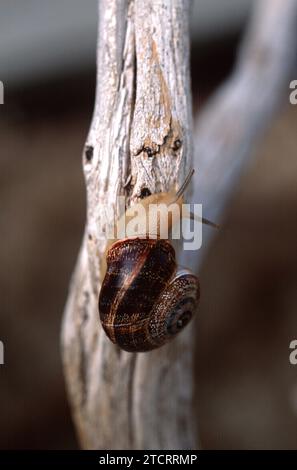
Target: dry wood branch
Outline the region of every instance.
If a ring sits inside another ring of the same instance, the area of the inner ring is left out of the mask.
[[[195,127],[194,139],[195,147],[194,159],[196,168],[193,200],[201,202],[206,216],[218,222],[222,220],[225,207],[240,181],[240,174],[248,163],[257,140],[264,132],[281,106],[287,99],[290,72],[294,63],[296,55],[297,2],[293,0],[257,0],[254,4],[252,18],[240,49],[238,58],[234,71],[231,76],[217,91],[198,117]],[[184,262],[198,270],[215,232],[206,227],[203,239],[203,245],[197,260],[186,256]]]
[[[109,342],[99,324],[97,303],[100,286],[102,262],[106,241],[98,238],[98,223],[101,207],[106,203],[118,213],[117,195],[126,195],[129,203],[147,192],[165,190],[183,178],[191,156],[191,122],[188,59],[188,0],[119,1],[115,0],[101,0],[99,13],[97,94],[94,114],[83,158],[87,192],[87,220],[84,238],[72,281],[65,311],[62,335],[63,360],[73,415],[82,446],[88,448],[189,448],[197,446],[191,403],[193,389],[192,366],[193,328],[187,328],[173,343],[153,352],[137,355],[123,352]],[[261,0],[256,3],[254,16],[233,75],[213,98],[199,118],[196,135],[196,155],[197,181],[193,200],[204,203],[204,213],[215,220],[220,220],[227,201],[234,190],[241,171],[260,132],[269,121],[280,100],[282,87],[293,58],[293,36],[297,5],[295,0]],[[198,260],[192,256],[185,262],[198,270],[211,238],[208,228]],[[175,141],[182,141],[178,149]]]
[[[65,313],[62,338],[64,366],[74,419],[83,448],[187,448],[195,446],[191,415],[192,381],[191,329],[186,330],[171,344],[153,352],[137,355],[121,351],[108,340],[100,327],[97,306],[102,264],[106,241],[98,238],[98,223],[101,208],[106,205],[118,212],[117,195],[126,195],[131,202],[147,192],[167,190],[184,177],[186,164],[191,155],[191,101],[189,83],[188,0],[129,1],[101,0],[99,12],[97,93],[93,119],[86,144],[84,167],[87,191],[87,221],[84,239],[71,286]]]

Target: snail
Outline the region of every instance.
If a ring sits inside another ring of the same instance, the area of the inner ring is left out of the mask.
[[[110,340],[124,350],[131,352],[144,352],[160,347],[175,337],[189,322],[197,309],[200,295],[199,279],[190,270],[177,265],[174,249],[169,239],[160,238],[160,220],[158,220],[153,234],[147,231],[146,238],[134,237],[117,240],[111,244],[106,253],[106,271],[99,297],[99,311],[102,327]],[[193,174],[192,170],[178,191],[172,191],[150,195],[144,199],[140,203],[147,212],[150,204],[164,204],[168,207],[175,202],[180,208],[183,202],[183,195]],[[135,207],[125,212],[125,217],[131,217],[135,212]],[[168,223],[171,228],[176,221],[173,214]],[[215,225],[206,219],[201,219],[204,223]]]

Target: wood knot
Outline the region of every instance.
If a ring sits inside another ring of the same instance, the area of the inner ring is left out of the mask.
[[[94,151],[93,146],[89,146],[89,145],[85,147],[85,157],[87,161],[87,162],[91,162],[93,157],[93,153]]]
[[[182,141],[180,139],[176,139],[173,144],[173,145],[172,149],[175,151],[177,151],[182,145]]]
[[[142,187],[140,194],[140,198],[143,199],[151,195],[151,190],[150,192],[149,188],[145,187],[143,189]]]

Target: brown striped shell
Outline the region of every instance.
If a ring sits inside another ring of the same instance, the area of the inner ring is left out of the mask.
[[[199,285],[198,278],[188,270],[177,267],[174,249],[168,240],[160,239],[152,239],[130,238],[115,242],[107,252],[107,269],[99,297],[99,310],[101,323],[108,337],[123,349],[132,352],[148,351],[161,346],[176,336],[190,321],[197,308],[199,297]]]

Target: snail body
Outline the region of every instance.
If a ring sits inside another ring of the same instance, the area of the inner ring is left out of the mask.
[[[99,297],[99,313],[102,326],[109,339],[123,349],[130,352],[143,352],[158,348],[172,339],[188,324],[197,309],[200,295],[200,291],[198,278],[189,270],[177,265],[174,248],[169,240],[160,237],[160,225],[158,220],[156,225],[153,229],[154,233],[146,233],[146,238],[134,237],[127,238],[113,242],[106,252],[106,272],[102,285]],[[143,200],[140,204],[147,209],[151,203],[165,203],[169,208],[172,203],[182,204],[182,196],[186,186],[186,181],[179,191],[152,195]],[[173,215],[172,219],[168,221],[171,227],[176,222]],[[130,216],[129,209],[125,215]]]

